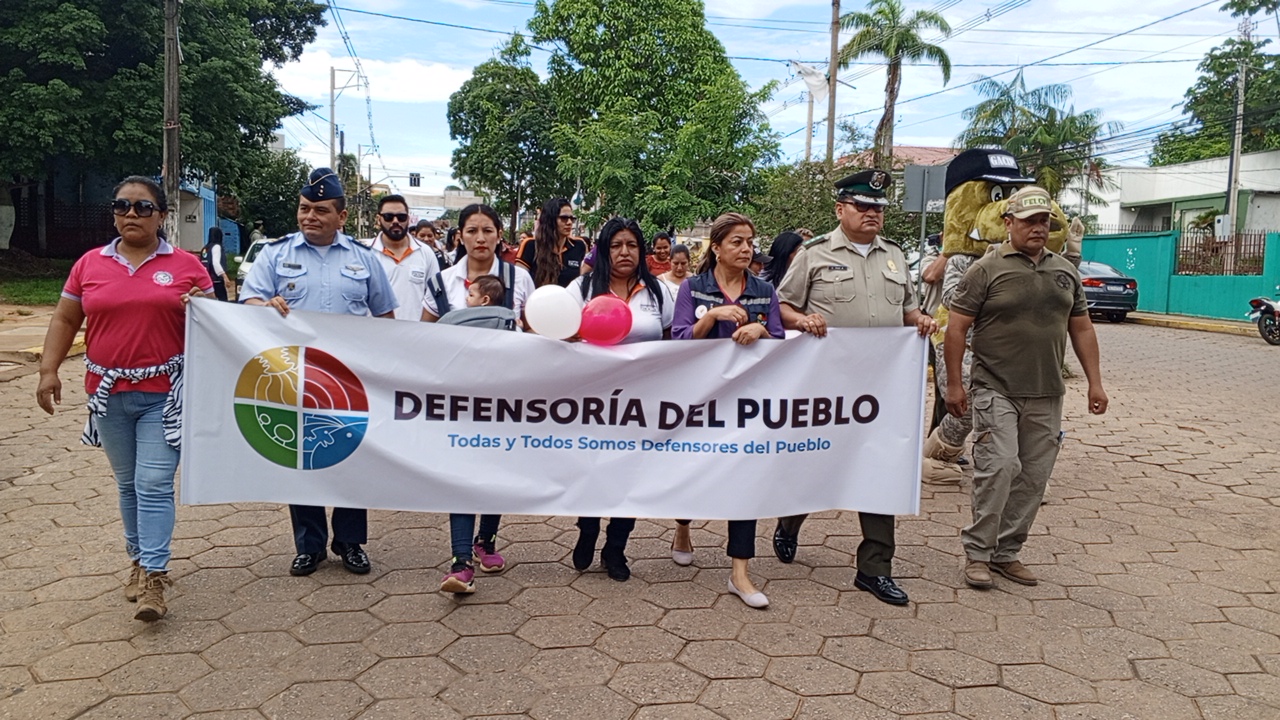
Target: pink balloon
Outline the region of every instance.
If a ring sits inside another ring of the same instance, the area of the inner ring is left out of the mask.
[[[585,341],[596,345],[607,346],[617,344],[629,334],[632,324],[631,312],[628,303],[613,295],[600,295],[590,300],[583,309],[582,320],[579,330],[579,336]]]

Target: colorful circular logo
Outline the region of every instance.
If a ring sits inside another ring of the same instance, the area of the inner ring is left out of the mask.
[[[369,416],[367,396],[361,382],[346,365],[323,351],[302,346],[285,346],[263,351],[246,363],[237,381],[235,393],[235,416],[241,433],[252,448],[268,460],[289,468],[309,470],[331,467],[348,458],[360,444],[367,430]]]

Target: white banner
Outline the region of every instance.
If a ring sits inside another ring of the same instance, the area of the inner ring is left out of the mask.
[[[747,520],[839,508],[890,514],[918,513],[926,347],[913,328],[834,330],[824,339],[803,336],[741,347],[728,340],[666,341],[600,348],[513,332],[294,311],[285,319],[272,310],[196,299],[188,310],[181,500],[188,504],[258,501],[419,511]]]

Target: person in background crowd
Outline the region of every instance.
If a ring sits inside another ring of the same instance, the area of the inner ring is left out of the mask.
[[[745,215],[726,213],[715,220],[710,227],[710,247],[699,268],[699,273],[680,286],[673,319],[673,337],[680,339],[728,338],[745,347],[764,337],[782,339],[784,335],[779,302],[774,288],[747,271],[754,254],[752,242],[755,232],[754,224]],[[729,520],[727,553],[733,562],[727,589],[751,608],[768,607],[768,598],[756,589],[750,578],[748,564],[754,553],[757,520]],[[690,565],[694,559],[688,520],[678,520],[672,547],[672,559],[679,565]]]
[[[689,248],[683,244],[677,244],[671,249],[670,259],[671,269],[666,273],[661,275],[657,278],[666,285],[674,297],[679,290],[680,286],[689,276],[691,258]]]
[[[990,588],[993,584],[991,570],[1021,585],[1038,585],[1038,577],[1018,559],[1030,531],[1060,448],[1064,384],[1061,372],[1068,336],[1088,380],[1088,413],[1104,415],[1110,403],[1102,385],[1098,343],[1077,269],[1068,259],[1044,249],[1051,227],[1051,197],[1045,189],[1027,185],[1008,198],[1004,220],[1010,239],[978,260],[968,269],[951,298],[944,350],[948,377],[946,402],[949,413],[960,418],[972,408],[975,434],[972,523],[962,530],[961,539],[968,560],[962,576],[971,587]],[[968,395],[962,381],[962,357],[971,327],[973,361]]]
[[[384,195],[380,198],[376,221],[381,232],[367,243],[376,256],[386,274],[398,304],[395,313],[395,319],[419,321],[428,279],[436,276],[441,271],[436,254],[409,233],[409,212],[406,200],[402,195]]]
[[[941,304],[943,285],[943,279],[947,262],[947,257],[941,254],[941,235],[934,232],[927,237],[919,263],[920,268],[921,300],[922,310],[932,315],[936,313]],[[932,433],[938,426],[946,415],[945,399],[941,391],[942,383],[938,382],[936,377],[937,365],[937,350],[935,343],[930,341],[928,351],[929,367],[935,370],[933,411],[928,433]]]
[[[502,280],[507,290],[506,295],[510,302],[501,303],[521,316],[526,300],[535,288],[529,273],[522,268],[504,261],[496,255],[502,226],[500,215],[489,205],[471,204],[462,210],[459,221],[461,245],[465,250],[462,261],[439,273],[428,284],[428,290],[422,302],[421,320],[433,323],[450,310],[465,307],[469,285],[482,275],[493,275]]]
[[[252,230],[249,236],[250,245],[255,242],[266,239],[263,220],[259,219],[254,221]]]
[[[201,252],[200,259],[208,274],[213,284],[214,293],[217,299],[224,302],[228,300],[228,287],[233,286],[225,270],[225,253],[223,245],[223,231],[217,227],[211,227],[208,232],[207,242]]]
[[[573,281],[568,290],[584,307],[591,298],[611,294],[628,302],[632,314],[631,330],[620,344],[667,339],[671,337],[674,302],[665,286],[652,275],[645,260],[645,245],[642,231],[635,220],[617,217],[606,222],[596,241],[597,265],[587,274]],[[610,578],[625,582],[631,577],[625,550],[628,539],[635,526],[635,518],[611,518],[606,531],[606,540],[599,556]],[[602,520],[597,517],[578,517],[579,536],[572,553],[572,561],[575,568],[582,572],[591,566]]]
[[[651,273],[655,276],[660,276],[670,271],[671,267],[672,240],[669,234],[665,232],[658,232],[652,242],[653,253],[646,258]]]
[[[751,275],[759,277],[771,260],[770,256],[758,251],[754,251],[748,269]]]
[[[245,305],[270,306],[286,317],[291,310],[392,318],[398,302],[381,263],[373,251],[341,232],[348,216],[343,186],[333,170],[321,167],[310,174],[308,184],[301,188],[297,213],[300,231],[265,245],[246,278],[242,292]],[[327,557],[328,532],[325,507],[293,504],[289,505],[297,554],[290,568],[291,575],[302,576],[312,574]],[[363,575],[371,570],[370,560],[362,547],[367,541],[367,511],[362,508],[333,508],[331,550],[341,558],[346,571]]]
[[[928,315],[920,312],[902,248],[878,235],[883,226],[885,208],[889,203],[884,191],[893,183],[888,171],[873,169],[851,175],[836,183],[838,227],[830,233],[807,242],[778,287],[785,327],[824,337],[829,323],[832,327],[868,327],[913,326],[923,338],[937,331],[937,323]],[[906,605],[910,600],[892,579],[892,561],[895,550],[893,516],[859,512],[863,540],[857,549],[857,569],[854,586],[889,604]],[[799,531],[804,515],[781,518],[774,534],[774,550],[780,560],[787,564],[795,559]]]
[[[788,231],[782,233],[775,237],[770,249],[770,259],[760,277],[775,287],[780,284],[794,258],[801,250],[803,239],[797,232]]]
[[[813,231],[807,228],[798,228],[795,232],[801,236],[806,242],[814,237]]]
[[[416,224],[413,234],[421,243],[435,255],[438,267],[442,269],[450,265],[449,259],[440,244],[438,231],[430,221],[423,219]]]
[[[127,600],[138,603],[134,619],[155,622],[167,613],[165,594],[175,516],[174,477],[178,464],[186,302],[191,297],[212,292],[211,276],[192,254],[175,250],[159,233],[168,211],[165,193],[151,177],[129,176],[115,188],[111,208],[118,237],[104,247],[89,251],[74,264],[45,336],[36,401],[50,415],[61,401],[59,370],[82,324],[87,320],[85,389],[89,396],[90,418],[81,442],[103,447],[115,476],[126,547],[132,566],[124,593]]]
[[[540,209],[532,238],[522,241],[517,254],[517,264],[530,272],[537,287],[554,284],[565,287],[582,274],[582,264],[588,250],[586,242],[572,233],[576,219],[572,205],[566,198],[557,198],[546,201]]]

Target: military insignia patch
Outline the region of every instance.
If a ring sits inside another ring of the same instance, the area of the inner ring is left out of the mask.
[[[1058,271],[1055,275],[1055,283],[1062,289],[1067,290],[1071,289],[1074,283],[1070,274],[1064,271]]]
[[[874,190],[882,190],[885,186],[887,178],[887,174],[881,171],[877,171],[873,173],[868,185]]]

